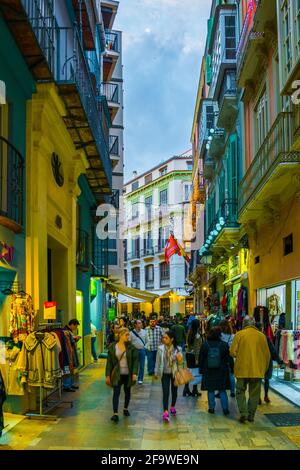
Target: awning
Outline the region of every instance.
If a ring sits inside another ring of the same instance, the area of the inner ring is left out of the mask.
[[[177,290],[173,293],[176,293],[177,296],[184,297],[190,297],[194,294],[192,294],[188,292],[184,289],[175,289]]]
[[[131,288],[121,284],[115,284],[109,280],[107,281],[106,282],[106,288],[112,292],[117,292],[115,293],[121,294],[132,299],[138,300],[141,302],[154,302],[155,299],[159,297],[160,296],[151,292],[145,291],[144,291],[137,289]]]
[[[133,303],[139,303],[144,302],[139,299],[135,299],[124,295],[122,294],[118,294],[118,302],[122,304]]]

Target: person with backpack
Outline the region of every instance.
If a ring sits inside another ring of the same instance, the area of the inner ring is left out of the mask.
[[[202,395],[198,390],[197,385],[201,383],[201,377],[199,374],[199,355],[202,344],[202,338],[200,332],[200,320],[196,319],[192,321],[190,330],[189,330],[187,338],[187,343],[186,362],[188,367],[195,378],[192,382],[188,383],[184,386],[183,395],[185,397],[189,396],[198,397]],[[189,384],[193,386],[192,393],[189,388]]]
[[[143,384],[144,376],[144,371],[148,338],[147,333],[145,329],[143,329],[143,325],[141,320],[137,319],[134,323],[134,328],[130,334],[130,340],[133,346],[137,349],[139,356],[139,365],[138,380],[138,384]]]
[[[225,416],[229,415],[229,409],[228,398],[226,390],[230,390],[229,365],[229,346],[221,340],[221,331],[220,327],[212,327],[207,334],[207,339],[203,344],[200,351],[199,364],[199,370],[202,375],[202,390],[208,392],[208,403],[209,407],[208,412],[214,414],[216,405],[215,396],[216,391],[219,391],[222,409]]]

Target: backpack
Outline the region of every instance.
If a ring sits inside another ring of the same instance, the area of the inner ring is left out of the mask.
[[[208,346],[207,365],[209,369],[215,369],[220,368],[221,364],[221,354],[219,346],[214,347]]]

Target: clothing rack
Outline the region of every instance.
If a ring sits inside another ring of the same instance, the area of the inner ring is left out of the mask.
[[[30,419],[42,419],[57,420],[59,416],[46,414],[46,413],[50,413],[53,409],[58,408],[61,404],[66,404],[70,405],[70,408],[73,408],[73,401],[66,401],[62,399],[62,386],[63,388],[62,377],[57,379],[58,386],[55,390],[48,394],[46,389],[42,386],[39,387],[39,413],[27,413],[26,416]],[[38,328],[37,334],[42,333],[41,329],[39,328],[43,328],[49,331],[52,329],[59,328],[61,327],[61,323],[39,323]],[[58,400],[54,401],[48,401],[54,394],[58,393]],[[44,412],[43,401],[45,405],[46,409]],[[43,396],[45,391],[47,396]]]

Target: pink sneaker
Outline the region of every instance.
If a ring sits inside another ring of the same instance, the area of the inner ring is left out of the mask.
[[[170,410],[170,412],[172,416],[176,416],[177,413],[175,407],[171,407]]]
[[[163,415],[163,421],[167,423],[169,422],[169,413],[168,412],[164,412]]]

